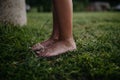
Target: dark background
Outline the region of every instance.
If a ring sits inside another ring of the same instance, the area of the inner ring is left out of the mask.
[[[74,10],[75,11],[85,11],[85,9],[90,3],[97,2],[108,2],[109,3],[111,7],[113,7],[119,4],[120,4],[120,0],[73,0]],[[51,10],[52,5],[51,2],[53,0],[26,0],[26,4],[29,4],[32,9],[33,7],[37,9],[38,12],[50,12]]]

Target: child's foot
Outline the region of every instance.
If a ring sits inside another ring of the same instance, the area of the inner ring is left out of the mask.
[[[51,38],[43,42],[39,43],[36,44],[32,46],[32,50],[35,51],[39,50],[39,51],[49,46],[58,40],[56,38],[56,40]]]
[[[47,48],[43,51],[36,51],[37,56],[38,56],[41,57],[39,56],[46,57],[55,56],[66,52],[75,50],[76,49],[76,45],[73,39],[68,39],[70,40],[66,40],[58,41],[53,44],[52,44]]]

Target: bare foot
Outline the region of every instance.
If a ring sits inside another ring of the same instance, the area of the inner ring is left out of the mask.
[[[35,51],[39,50],[39,51],[49,46],[55,42],[57,41],[57,39],[53,39],[51,38],[43,42],[38,43],[32,46],[32,50]]]
[[[76,48],[76,47],[75,43],[73,39],[69,40],[66,40],[58,41],[51,45],[43,51],[36,51],[37,56],[41,57],[39,56],[43,57],[46,57],[55,56],[66,52],[75,50]]]

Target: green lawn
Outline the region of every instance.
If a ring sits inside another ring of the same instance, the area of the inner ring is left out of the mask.
[[[34,54],[30,49],[29,51],[29,47],[38,42],[49,38],[50,35],[52,30],[52,14],[48,13],[28,13],[28,25],[24,27],[17,27],[0,25],[0,80],[120,80],[120,13],[116,12],[92,13],[87,13],[81,12],[83,13],[74,13],[73,26],[74,28],[73,33],[74,31],[74,36],[77,46],[77,51],[67,53],[56,57],[48,58],[36,58]]]

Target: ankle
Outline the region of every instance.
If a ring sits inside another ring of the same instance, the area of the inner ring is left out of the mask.
[[[58,40],[61,41],[66,45],[68,46],[72,46],[76,47],[76,44],[73,38],[69,38],[65,39]]]
[[[60,39],[57,37],[50,37],[50,40],[57,41]]]
[[[55,40],[53,41],[59,40],[59,35],[57,34],[52,34],[50,38],[50,39]]]
[[[71,38],[59,38],[60,41],[70,42],[74,42],[74,41],[73,37],[69,37]]]

